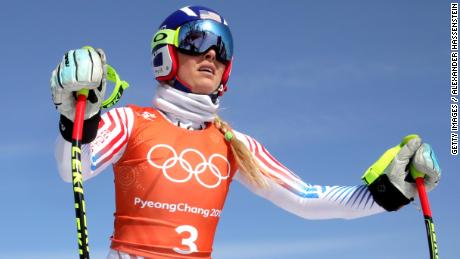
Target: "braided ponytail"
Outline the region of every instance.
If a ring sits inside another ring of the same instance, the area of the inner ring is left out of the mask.
[[[264,178],[263,178],[261,169],[259,165],[251,153],[245,145],[239,140],[235,137],[233,132],[228,124],[219,117],[217,115],[214,121],[214,125],[219,129],[226,139],[230,144],[231,149],[241,173],[245,174],[245,175],[252,183],[264,188],[267,187],[267,184]]]

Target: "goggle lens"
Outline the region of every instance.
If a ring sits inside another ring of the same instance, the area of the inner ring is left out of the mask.
[[[195,55],[206,53],[209,49],[213,48],[216,52],[218,60],[224,63],[231,61],[233,54],[233,42],[231,33],[227,26],[212,20],[198,20],[182,25],[179,29],[177,39],[178,49],[188,54]]]

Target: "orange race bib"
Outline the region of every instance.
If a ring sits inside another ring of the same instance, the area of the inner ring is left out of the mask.
[[[236,165],[230,149],[223,136],[215,126],[211,124],[204,130],[191,131],[171,124],[161,113],[154,109],[131,106],[134,113],[134,125],[124,154],[114,166],[116,202],[115,225],[111,248],[121,251],[150,258],[210,258],[215,231],[232,178],[236,170]]]

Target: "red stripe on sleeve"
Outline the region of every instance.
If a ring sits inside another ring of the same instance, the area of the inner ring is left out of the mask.
[[[289,178],[293,178],[290,176],[292,176],[290,172],[288,171],[281,170],[272,165],[270,162],[270,161],[274,162],[272,160],[268,161],[265,157],[264,158],[261,154],[259,146],[263,146],[257,143],[254,143],[255,147],[255,154],[258,159],[266,166],[273,171],[280,174],[289,179]],[[252,141],[256,142],[255,140],[251,139]],[[266,154],[266,152],[263,153]]]
[[[126,125],[123,125],[121,117],[118,111],[118,109],[115,110],[115,111],[119,121],[117,124],[109,112],[109,117],[112,123],[113,124],[109,127],[112,131],[115,126],[120,126],[121,130],[101,151],[103,155],[104,154],[110,150],[121,138],[125,137],[125,139],[119,144],[117,148],[116,148],[105,158],[101,161],[97,163],[96,167],[98,167],[106,162],[112,158],[124,145],[127,141],[129,139],[125,136],[127,135]]]
[[[273,162],[287,171],[292,176],[298,179],[301,179],[286,167],[274,158],[266,149],[263,145],[260,145],[264,154],[266,154],[271,160]]]

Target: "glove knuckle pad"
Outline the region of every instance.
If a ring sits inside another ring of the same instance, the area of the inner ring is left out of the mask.
[[[57,69],[56,75],[58,83],[60,82],[65,89],[69,91],[77,91],[83,88],[95,88],[99,86],[104,75],[103,64],[99,53],[92,49],[79,49],[66,52],[60,64]]]
[[[92,81],[95,85],[93,86],[98,87],[104,75],[103,74],[103,65],[104,65],[99,54],[94,50],[92,49],[91,48],[89,53],[91,57],[92,65]]]
[[[80,49],[76,51],[76,64],[77,64],[76,68],[77,72],[76,74],[78,83],[87,84],[91,82],[91,78],[92,64],[88,51],[84,49]]]

